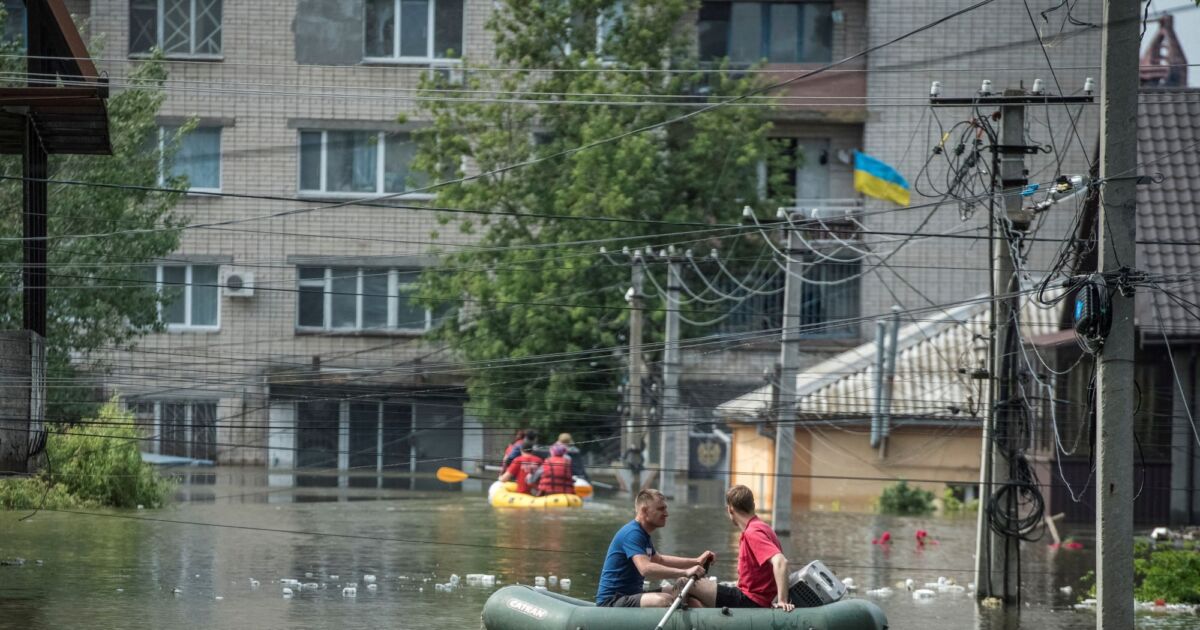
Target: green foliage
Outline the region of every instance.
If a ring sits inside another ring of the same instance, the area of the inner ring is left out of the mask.
[[[685,16],[699,4],[693,0],[626,0],[623,16],[616,14],[614,0],[506,0],[490,19],[498,64],[520,68],[514,72],[473,71],[465,59],[462,87],[435,76],[423,85],[440,97],[472,99],[476,102],[424,101],[422,107],[433,123],[420,133],[415,167],[436,180],[513,167],[470,183],[437,188],[437,205],[495,214],[460,214],[449,220],[482,246],[444,252],[443,265],[424,274],[419,298],[434,309],[451,311],[436,333],[470,365],[486,366],[470,374],[468,384],[475,415],[489,423],[596,432],[596,417],[612,417],[625,359],[612,351],[626,342],[629,268],[610,264],[596,254],[600,241],[611,249],[655,247],[687,239],[698,253],[720,245],[723,255],[734,259],[738,253],[713,230],[697,236],[695,224],[738,223],[743,204],[757,205],[761,215],[774,215],[776,200],[758,199],[758,163],[782,159],[767,137],[770,126],[761,107],[723,107],[678,123],[604,143],[609,138],[696,110],[692,105],[747,94],[756,80],[724,74],[640,72],[625,69],[698,69]],[[661,340],[662,303],[653,296],[648,301],[646,344]],[[599,70],[610,64],[620,72],[532,72],[530,68]],[[597,51],[597,22],[613,24],[611,33]],[[655,101],[644,106],[597,105],[605,101]],[[657,283],[665,286],[664,265],[649,265]],[[530,360],[528,364],[500,370],[494,361]],[[688,226],[627,222],[631,219],[694,223]],[[480,93],[495,93],[499,100],[529,102],[479,102]],[[740,246],[760,250],[762,243],[743,236]],[[716,312],[687,312],[693,319],[710,319]],[[663,95],[692,95],[692,100],[646,98]],[[563,418],[590,418],[580,427]],[[556,156],[533,165],[516,165],[547,156]],[[546,354],[559,357],[552,361],[533,360]],[[661,359],[650,352],[647,362]]]
[[[42,496],[47,497],[44,506],[51,509],[65,507],[106,507],[129,508],[141,505],[147,508],[163,507],[174,489],[174,482],[160,475],[152,466],[141,461],[139,450],[140,437],[132,424],[133,416],[120,410],[114,401],[100,407],[96,420],[104,424],[83,423],[77,426],[49,432],[47,446],[47,465],[33,478],[7,480],[0,484],[0,505],[16,509],[31,509],[42,505]]]
[[[143,263],[169,254],[178,247],[180,219],[171,212],[181,195],[172,192],[50,183],[48,194],[49,316],[47,342],[48,396],[47,419],[75,420],[95,412],[94,391],[80,384],[84,372],[98,372],[104,369],[101,354],[128,344],[139,335],[159,328],[155,307],[160,298],[151,285],[143,283]],[[158,131],[155,117],[165,97],[166,67],[160,58],[134,65],[128,76],[129,87],[114,91],[107,101],[112,155],[50,155],[49,179],[154,188],[159,186],[159,153],[154,149]],[[0,262],[0,285],[11,288],[0,293],[0,329],[22,329],[22,292],[11,289],[20,286],[22,251],[22,184],[18,179],[0,181]],[[0,52],[16,56],[0,56],[0,68],[8,77],[23,77],[25,69],[19,42],[0,43]],[[21,155],[0,155],[0,176],[21,177]],[[168,186],[181,187],[185,182],[169,179]]]
[[[1169,603],[1185,603],[1196,604],[1200,603],[1200,554],[1191,551],[1173,550],[1152,551],[1148,557],[1135,559],[1135,573],[1141,581],[1135,591],[1136,598],[1141,601],[1153,601],[1161,599]]]
[[[926,515],[934,512],[934,496],[932,492],[918,488],[909,486],[904,479],[895,484],[885,488],[879,500],[879,509],[881,513],[900,515]]]
[[[965,502],[957,498],[953,489],[948,487],[943,490],[942,499],[942,510],[945,515],[949,516],[972,515],[976,513],[979,508],[979,502],[976,498]]]

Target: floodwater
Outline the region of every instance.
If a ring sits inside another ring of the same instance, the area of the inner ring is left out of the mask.
[[[160,511],[80,513],[42,512],[23,522],[24,513],[0,512],[0,559],[25,558],[24,566],[0,566],[0,628],[60,628],[480,628],[480,610],[488,595],[502,584],[533,583],[537,575],[572,579],[570,595],[590,600],[609,538],[633,514],[627,501],[599,498],[579,510],[544,512],[494,510],[478,492],[320,490],[267,488],[265,474],[218,469],[199,485],[183,485],[179,504]],[[842,513],[798,514],[784,550],[795,563],[817,557],[865,590],[911,578],[922,584],[945,576],[966,585],[972,562],[974,520],[918,519]],[[930,601],[916,601],[902,588],[888,598],[874,598],[888,615],[892,628],[1070,629],[1095,627],[1093,613],[1072,608],[1078,596],[1059,591],[1065,585],[1081,591],[1079,579],[1093,564],[1091,532],[1072,529],[1069,533],[1085,544],[1086,550],[1050,552],[1044,544],[1029,545],[1023,559],[1023,606],[1011,612],[980,609],[969,595],[939,595]],[[723,580],[734,578],[738,534],[718,506],[676,506],[655,541],[662,552],[691,555],[710,547],[719,557],[711,572]],[[1137,619],[1141,628],[1192,628],[1200,626],[1200,616],[1142,614]],[[462,585],[448,592],[435,588],[453,575],[493,574],[501,584],[488,587]],[[285,599],[280,582],[285,577],[318,585]],[[919,550],[913,536],[919,527],[939,542]],[[894,537],[890,550],[870,544],[885,529]],[[363,581],[366,574],[376,575],[377,589],[369,591]],[[343,597],[343,585],[358,585],[356,597]]]

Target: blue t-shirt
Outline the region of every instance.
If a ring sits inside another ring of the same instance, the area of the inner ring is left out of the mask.
[[[599,604],[611,598],[643,592],[643,577],[632,560],[635,555],[645,555],[652,558],[656,553],[649,534],[643,529],[637,521],[633,520],[621,528],[615,535],[608,549],[600,578],[599,586],[595,601]]]

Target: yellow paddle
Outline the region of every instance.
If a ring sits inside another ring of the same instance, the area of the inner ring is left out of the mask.
[[[464,471],[450,467],[440,467],[436,472],[437,479],[445,483],[459,483],[471,478],[486,480],[488,479],[468,474]],[[593,495],[593,488],[590,486],[575,486],[575,492],[578,496],[587,497]]]

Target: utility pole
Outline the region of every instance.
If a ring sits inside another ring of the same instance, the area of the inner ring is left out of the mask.
[[[799,279],[803,272],[802,251],[799,247],[799,238],[792,224],[793,217],[788,215],[786,226],[786,250],[787,255],[781,337],[779,393],[778,407],[776,411],[775,450],[775,480],[771,514],[773,528],[778,535],[790,535],[790,522],[792,509],[793,455],[795,444],[796,416],[796,389],[798,372],[800,333],[800,318],[803,284]]]
[[[680,348],[680,293],[682,286],[681,267],[683,259],[676,255],[673,246],[661,254],[668,262],[667,300],[663,362],[663,387],[660,417],[662,421],[661,490],[678,504],[687,502],[687,464],[689,427],[683,422],[679,399],[679,379],[681,367]]]
[[[1098,357],[1097,462],[1097,628],[1101,630],[1132,628],[1134,624],[1133,591],[1133,402],[1136,398],[1133,386],[1134,356],[1134,295],[1117,281],[1119,290],[1113,293],[1111,329]],[[1101,203],[1099,273],[1108,278],[1135,265],[1137,137],[1136,131],[1139,49],[1139,4],[1125,1],[1105,0],[1102,25],[1101,140],[1100,159]]]
[[[976,570],[977,598],[997,597],[1007,605],[1018,603],[1020,598],[1019,538],[994,532],[990,525],[989,512],[993,509],[1014,512],[1018,507],[1010,501],[1001,506],[991,506],[996,489],[1012,483],[1013,469],[1012,455],[1018,450],[1022,439],[1019,412],[1016,353],[1019,336],[1020,288],[1012,254],[1013,248],[1029,227],[1034,212],[1025,208],[1020,192],[1028,185],[1025,156],[1037,152],[1037,146],[1025,146],[1025,106],[1091,102],[1091,96],[1049,96],[1042,94],[1039,81],[1034,82],[1034,93],[1029,93],[1023,88],[1005,90],[1002,95],[992,95],[990,81],[984,81],[981,91],[974,97],[940,97],[940,83],[933,82],[931,104],[935,106],[962,106],[999,105],[1001,128],[992,148],[992,195],[1003,195],[1004,213],[990,216],[992,282],[990,324],[991,329],[989,407],[982,433],[980,482],[982,503],[977,525]],[[995,190],[998,176],[1000,191]]]
[[[640,249],[634,253],[631,261],[632,281],[631,288],[626,297],[630,307],[629,368],[629,415],[622,441],[622,454],[636,446],[639,441],[634,438],[639,426],[644,426],[644,415],[642,411],[642,389],[643,369],[642,346],[643,342],[644,274]],[[637,479],[633,479],[634,486],[641,482]]]

